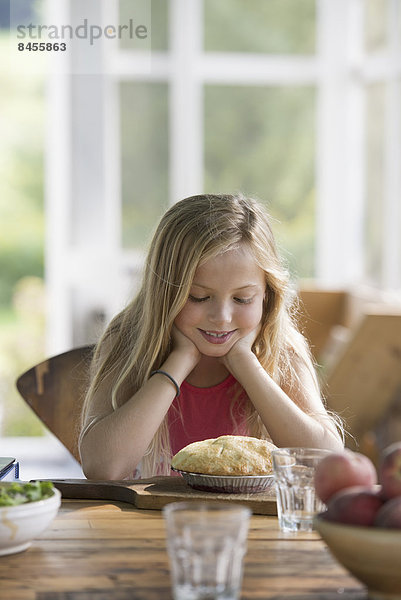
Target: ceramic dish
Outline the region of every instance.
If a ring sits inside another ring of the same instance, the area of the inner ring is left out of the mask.
[[[274,475],[240,476],[227,476],[200,474],[183,471],[172,468],[172,470],[180,474],[188,484],[192,488],[203,491],[227,493],[253,493],[265,491],[273,485],[274,481]]]
[[[11,506],[0,506],[0,556],[20,552],[26,549],[31,545],[33,540],[38,536],[46,529],[57,514],[61,501],[61,494],[59,490],[54,487],[54,494],[41,500],[28,502],[22,504]],[[2,487],[8,483],[2,483]]]
[[[371,527],[347,525],[329,521],[324,518],[324,512],[314,518],[314,526],[321,536],[336,559],[368,588],[369,598],[376,600],[392,600],[401,599],[401,531],[396,529],[387,529]]]

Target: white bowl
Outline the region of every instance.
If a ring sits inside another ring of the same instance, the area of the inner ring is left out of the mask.
[[[59,509],[61,502],[61,494],[59,490],[55,488],[53,495],[42,500],[26,503],[14,506],[0,506],[0,556],[20,552],[26,549],[31,545],[33,540],[43,532],[49,525],[55,517]],[[7,485],[3,481],[2,486]]]

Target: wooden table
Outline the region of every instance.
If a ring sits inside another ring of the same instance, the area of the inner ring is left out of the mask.
[[[161,512],[157,510],[140,510],[126,503],[90,500],[64,500],[58,515],[49,528],[23,553],[0,557],[0,600],[171,600],[171,595],[168,560],[166,549],[164,524]],[[279,531],[276,517],[253,515],[251,520],[241,600],[261,599],[322,600],[365,599],[367,595],[362,585],[344,570],[331,556],[318,534],[284,534]]]

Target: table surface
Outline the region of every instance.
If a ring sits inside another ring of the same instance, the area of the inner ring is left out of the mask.
[[[64,500],[52,525],[26,551],[0,558],[0,600],[171,600],[170,579],[163,518],[159,510],[138,510],[127,503],[89,500]],[[324,543],[316,533],[288,534],[279,531],[276,517],[253,515],[251,519],[244,573],[241,600],[262,599],[320,600],[367,599],[367,594],[362,585],[342,568],[331,556]]]

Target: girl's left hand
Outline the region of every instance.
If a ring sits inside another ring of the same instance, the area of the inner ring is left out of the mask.
[[[235,360],[239,357],[248,356],[252,353],[252,347],[261,329],[260,323],[255,329],[250,332],[245,336],[239,339],[232,347],[227,354],[221,357],[223,364],[231,371],[230,367]]]

